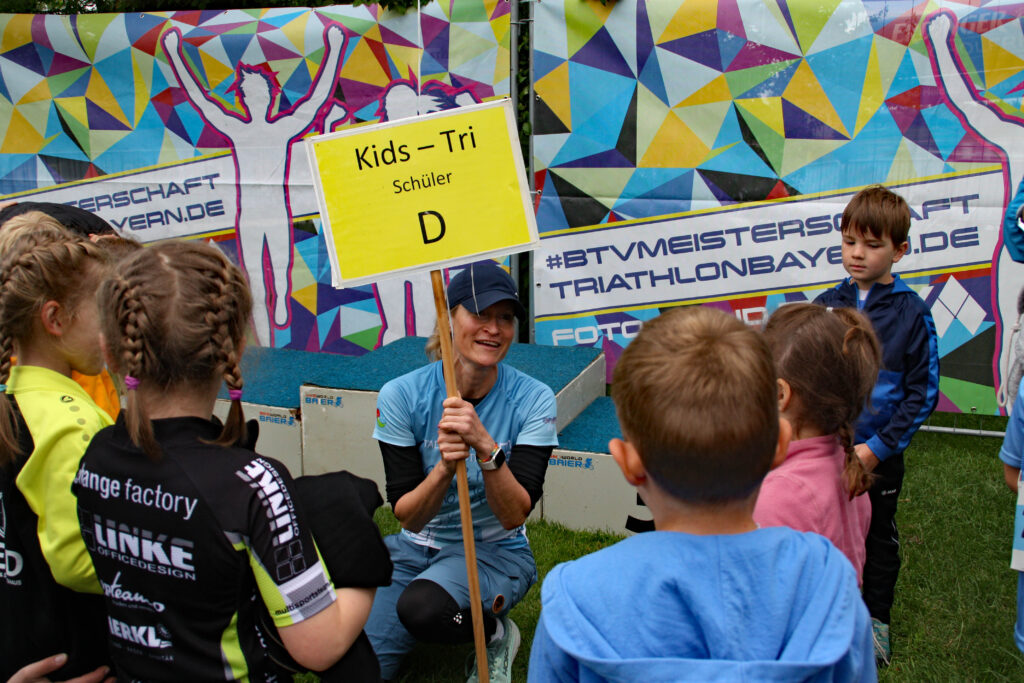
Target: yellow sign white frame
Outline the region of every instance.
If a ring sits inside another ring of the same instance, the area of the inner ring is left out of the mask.
[[[348,287],[375,282],[388,276],[411,271],[448,267],[537,248],[539,240],[535,217],[526,179],[512,102],[507,99],[311,137],[306,141],[335,287]]]

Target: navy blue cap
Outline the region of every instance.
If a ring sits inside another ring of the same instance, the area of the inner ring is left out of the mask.
[[[529,315],[519,299],[517,287],[510,275],[493,261],[487,260],[474,263],[462,270],[450,280],[447,290],[448,304],[450,308],[460,305],[476,315],[493,304],[507,300],[513,303],[516,316],[523,321]]]
[[[25,201],[19,202],[0,210],[0,225],[14,217],[32,211],[38,211],[48,215],[72,232],[84,238],[94,234],[101,235],[116,235],[117,233],[109,223],[99,216],[76,206],[57,203]]]

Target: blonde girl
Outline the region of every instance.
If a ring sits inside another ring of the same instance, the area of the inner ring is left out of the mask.
[[[19,236],[27,233],[54,232],[67,237],[78,237],[96,242],[90,235],[74,231],[52,215],[38,209],[19,211],[27,206],[44,208],[77,221],[77,225],[82,226],[88,219],[106,225],[98,216],[77,208],[56,204],[27,203],[18,205],[7,210],[0,210],[0,255],[5,254],[11,245]],[[120,400],[118,390],[105,368],[97,375],[85,375],[72,371],[72,379],[81,385],[97,405],[107,413],[112,419],[116,419],[120,409]],[[109,234],[104,232],[102,245],[110,260],[116,260],[117,251],[125,252],[133,247],[140,248],[138,242],[118,237],[108,225]],[[11,217],[4,219],[5,214]]]
[[[268,643],[279,639],[290,656],[303,667],[322,671],[337,662],[359,638],[373,599],[374,588],[334,588],[304,516],[294,497],[295,484],[281,463],[236,445],[246,429],[241,404],[243,385],[240,360],[253,303],[243,273],[213,246],[193,241],[162,243],[129,256],[99,290],[102,327],[110,367],[124,378],[128,398],[119,423],[97,435],[84,457],[75,485],[84,534],[101,582],[120,589],[106,591],[110,649],[119,678],[152,680],[269,680],[282,675],[268,653]],[[223,426],[210,420],[221,383],[226,384],[232,406]],[[268,613],[273,626],[262,626],[262,613]]]
[[[4,576],[0,583],[0,680],[5,680],[22,666],[57,653],[67,653],[66,663],[54,674],[57,679],[88,673],[107,660],[102,636],[105,626],[100,588],[81,534],[71,487],[82,456],[93,435],[112,421],[71,378],[72,371],[93,376],[103,369],[94,292],[105,273],[105,252],[90,242],[69,236],[57,226],[22,232],[7,244],[0,265],[0,386],[6,394],[0,402],[0,517],[3,529]],[[16,353],[19,365],[11,367]]]

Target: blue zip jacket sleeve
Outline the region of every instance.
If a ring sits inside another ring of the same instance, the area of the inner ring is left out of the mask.
[[[1013,260],[1019,262],[1024,262],[1024,217],[1021,216],[1024,209],[1024,178],[1022,178],[1015,196],[1011,199],[1004,217],[1003,226],[1003,241]]]
[[[898,277],[894,275],[894,281],[888,285],[874,284],[861,311],[869,317],[883,349],[883,366],[873,391],[870,410],[863,411],[857,423],[855,443],[865,443],[881,461],[905,451],[913,435],[937,405],[939,384],[939,364],[936,332],[931,314],[923,300]],[[816,303],[828,306],[858,308],[857,285],[848,278],[815,298]]]

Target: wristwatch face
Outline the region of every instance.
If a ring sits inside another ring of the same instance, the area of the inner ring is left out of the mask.
[[[505,462],[505,453],[499,448],[492,458],[486,461],[477,460],[481,470],[492,471],[501,467]]]

